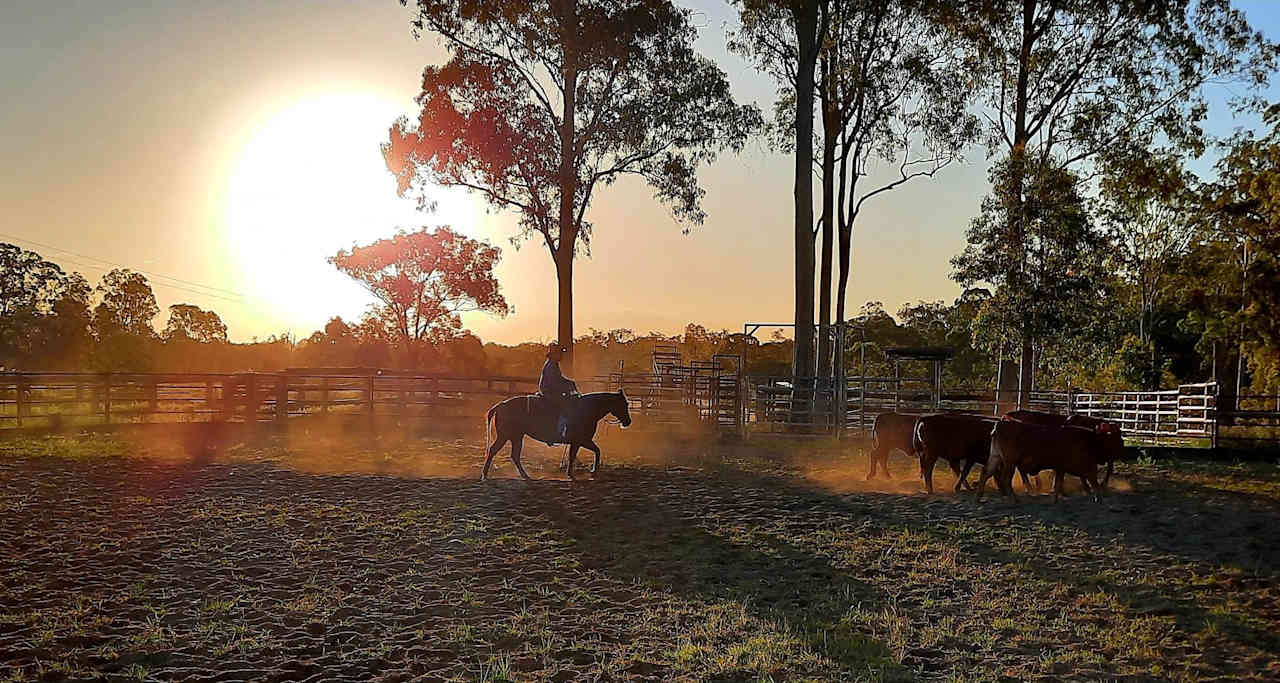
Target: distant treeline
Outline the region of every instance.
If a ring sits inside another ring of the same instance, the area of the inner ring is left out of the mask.
[[[34,252],[0,243],[0,361],[8,370],[55,370],[205,372],[273,371],[289,367],[377,367],[466,376],[537,376],[544,358],[544,345],[533,342],[515,345],[487,343],[457,325],[434,326],[418,340],[398,334],[384,308],[376,307],[358,323],[336,318],[303,340],[285,334],[249,343],[230,343],[226,327],[216,312],[188,304],[174,304],[158,333],[156,322],[160,312],[146,276],[124,269],[112,270],[92,289],[79,273],[69,273]],[[1218,342],[1193,325],[1220,302],[1205,300],[1203,288],[1195,286],[1207,256],[1202,252],[1183,256],[1202,267],[1169,269],[1185,280],[1146,315],[1138,315],[1141,305],[1120,275],[1115,275],[1103,306],[1091,306],[1092,318],[1083,328],[1064,331],[1061,345],[1046,346],[1039,359],[1042,387],[1114,388],[1202,381],[1213,373],[1216,359],[1220,376],[1234,380],[1235,346]],[[879,302],[868,302],[853,319],[862,325],[849,330],[844,362],[852,375],[863,361],[868,375],[892,374],[884,349],[900,346],[947,346],[956,353],[945,369],[948,387],[990,388],[995,384],[999,351],[983,316],[992,295],[985,289],[971,289],[949,304],[937,300],[904,306],[891,316]],[[794,343],[778,330],[762,329],[759,339],[747,339],[740,331],[710,330],[692,322],[679,334],[593,329],[574,341],[574,372],[582,377],[649,371],[654,348],[674,345],[685,359],[709,359],[716,354],[746,355],[748,374],[786,376],[791,370]],[[1245,385],[1258,392],[1270,390],[1267,360],[1274,350],[1263,346],[1248,346]],[[1141,317],[1142,337],[1134,333]]]

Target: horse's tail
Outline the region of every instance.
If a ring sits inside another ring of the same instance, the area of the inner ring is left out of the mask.
[[[486,412],[485,419],[486,434],[485,447],[488,448],[491,441],[491,433],[490,428],[498,408],[502,404],[500,403],[495,404]]]

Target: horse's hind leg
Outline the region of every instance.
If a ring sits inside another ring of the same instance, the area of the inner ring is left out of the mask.
[[[571,444],[568,451],[567,462],[567,477],[572,480],[574,477],[574,466],[578,451],[580,447],[576,444]]]
[[[483,469],[481,479],[482,481],[486,479],[490,471],[492,462],[495,456],[501,449],[503,445],[507,440],[500,434],[495,437],[494,443],[489,447]]]
[[[521,477],[526,480],[532,480],[523,467],[520,458],[523,442],[523,434],[519,437],[511,439],[511,457]]]

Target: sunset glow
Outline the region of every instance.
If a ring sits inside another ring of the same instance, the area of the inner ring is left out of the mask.
[[[303,99],[267,117],[240,151],[224,198],[226,251],[234,256],[240,292],[271,309],[262,313],[287,325],[315,325],[327,315],[358,316],[370,300],[367,293],[325,261],[338,250],[426,224],[452,225],[465,232],[483,216],[465,195],[441,192],[435,211],[427,215],[417,209],[417,202],[396,197],[394,181],[387,171],[378,148],[390,123],[402,110],[392,101],[371,95],[343,94]]]

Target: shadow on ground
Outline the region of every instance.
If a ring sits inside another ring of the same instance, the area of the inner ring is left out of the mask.
[[[10,671],[54,679],[105,675],[200,680],[376,679],[697,680],[961,678],[995,680],[1278,676],[1280,512],[1276,499],[1193,481],[1168,481],[1140,468],[1122,473],[1131,489],[1096,504],[1079,495],[1054,506],[1046,496],[1016,504],[913,493],[906,461],[894,462],[901,478],[882,491],[839,492],[832,477],[807,478],[781,453],[693,440],[654,454],[606,440],[605,471],[595,481],[474,481],[480,463],[468,439],[358,442],[335,432],[227,441],[192,458],[186,445],[145,458],[119,457],[142,447],[105,437],[88,445],[11,444],[0,458],[0,659]],[[553,474],[559,450],[528,449],[536,471]],[[837,452],[824,467],[853,476],[863,463]]]

